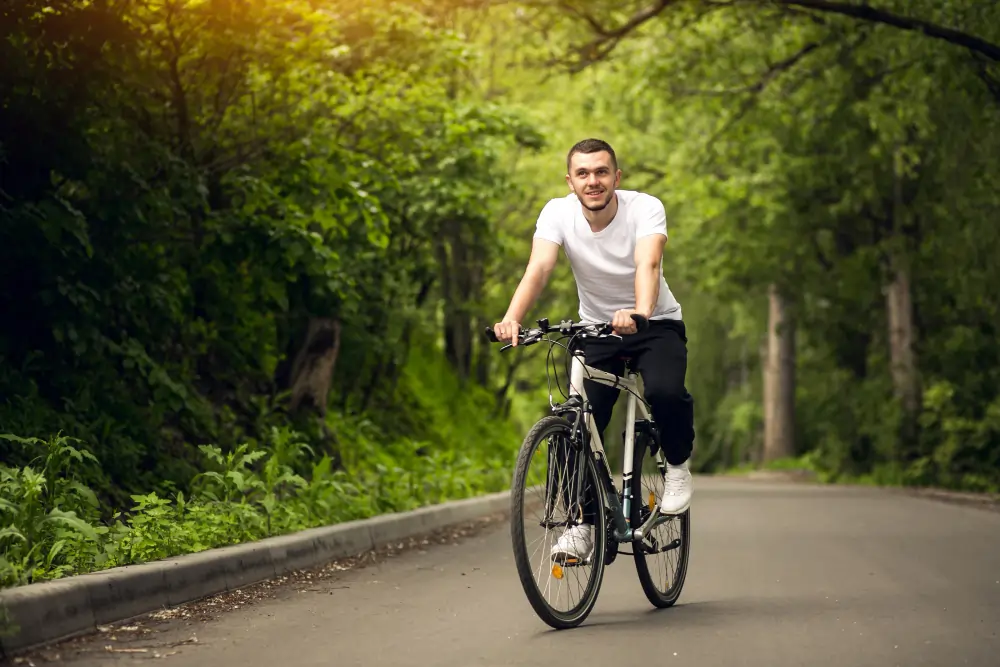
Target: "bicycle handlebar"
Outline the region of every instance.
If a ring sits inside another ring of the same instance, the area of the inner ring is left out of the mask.
[[[567,335],[583,333],[583,337],[603,337],[613,334],[612,322],[593,323],[574,322],[570,320],[564,320],[555,326],[550,326],[548,318],[544,318],[537,321],[538,327],[529,329],[522,328],[518,335],[518,345],[530,345],[539,341],[546,333],[557,332]],[[649,324],[648,319],[641,315],[633,313],[630,318],[636,323],[637,333],[646,330]],[[484,331],[488,339],[494,343],[500,342],[492,327],[487,326]]]

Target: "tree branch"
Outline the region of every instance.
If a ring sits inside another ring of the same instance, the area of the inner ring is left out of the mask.
[[[902,30],[917,32],[967,49],[994,62],[1000,62],[1000,46],[972,34],[908,16],[902,16],[864,4],[854,4],[829,0],[755,0],[758,7],[779,6],[789,11],[804,10],[844,16],[867,22],[888,25]],[[606,57],[622,39],[649,21],[659,16],[672,6],[680,4],[680,0],[655,0],[651,5],[635,13],[628,21],[614,29],[603,29],[591,16],[581,16],[577,9],[570,12],[583,19],[595,33],[596,38],[580,49],[582,59],[571,69],[575,73]],[[743,3],[721,0],[701,0],[700,4],[708,10],[730,7]]]
[[[812,234],[807,237],[809,238],[817,260],[822,267],[828,272],[833,270],[833,264],[826,256],[819,242],[818,234]]]
[[[634,165],[631,171],[635,174],[639,174],[648,175],[652,177],[661,179],[667,177],[667,172],[660,168],[646,163],[641,162]]]
[[[176,34],[174,22],[176,7],[169,2],[166,6],[165,24],[167,29],[167,41],[171,48],[164,48],[167,61],[168,75],[171,84],[176,117],[177,144],[181,155],[186,158],[192,158],[194,154],[194,147],[192,122],[189,109],[187,95],[180,71],[180,62],[182,55],[182,47],[181,40]]]
[[[791,56],[772,65],[765,70],[758,81],[753,84],[741,88],[718,90],[688,89],[674,89],[675,94],[684,95],[725,96],[733,95],[752,94],[762,92],[766,86],[780,74],[792,68],[810,53],[823,45],[816,42],[811,42]]]
[[[981,54],[994,61],[1000,61],[1000,46],[970,34],[914,18],[893,14],[887,11],[880,10],[868,5],[860,5],[824,0],[771,0],[780,5],[793,6],[825,12],[838,14],[870,22],[886,24],[903,30],[920,32],[930,37],[943,40]]]
[[[972,57],[975,63],[977,75],[987,88],[992,95],[996,103],[1000,104],[1000,78],[993,74],[991,70],[991,63],[984,56],[974,53]]]
[[[581,9],[575,8],[565,0],[560,0],[558,3],[560,9],[565,12],[573,15],[587,23],[596,34],[602,36],[607,36],[603,26],[590,14]]]
[[[578,73],[594,62],[598,62],[604,58],[616,47],[620,40],[636,30],[649,21],[655,18],[672,5],[679,4],[680,0],[655,0],[653,4],[637,12],[627,21],[616,29],[602,29],[592,18],[587,21],[599,36],[581,48],[581,61],[570,68],[571,73]]]
[[[745,92],[750,94],[742,103],[737,111],[718,128],[705,144],[704,153],[706,157],[711,153],[716,141],[746,116],[757,103],[757,97],[777,75],[791,68],[799,62],[807,55],[819,48],[835,43],[837,39],[835,36],[821,43],[810,43],[791,56],[768,69],[757,83],[747,88]]]

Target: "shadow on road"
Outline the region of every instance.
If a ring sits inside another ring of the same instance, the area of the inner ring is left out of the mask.
[[[766,617],[772,623],[781,618],[800,619],[831,614],[840,615],[858,612],[857,601],[852,601],[849,608],[844,599],[822,599],[815,597],[789,597],[785,598],[741,598],[686,602],[680,602],[670,609],[641,608],[642,602],[638,600],[636,609],[599,612],[595,610],[584,624],[567,632],[576,634],[607,631],[620,632],[623,627],[652,632],[689,629],[697,627],[717,627],[719,623],[732,618],[748,619]],[[533,639],[537,640],[563,632],[540,626]]]

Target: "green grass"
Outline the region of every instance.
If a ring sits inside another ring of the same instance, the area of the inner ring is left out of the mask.
[[[859,474],[828,469],[821,464],[821,456],[816,452],[809,452],[799,456],[783,458],[759,464],[748,463],[728,468],[720,473],[724,476],[743,476],[756,471],[804,473],[820,484],[836,484],[856,486],[896,488],[915,488],[985,494],[992,496],[1000,496],[1000,488],[990,484],[980,485],[970,483],[954,486],[927,483],[923,478],[915,474],[912,467],[908,469],[898,465],[890,464],[876,465],[872,471]]]

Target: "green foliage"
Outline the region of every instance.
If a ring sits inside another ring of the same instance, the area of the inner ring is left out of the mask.
[[[1000,489],[1000,358],[997,351],[999,256],[1000,73],[988,47],[1000,43],[996,8],[973,2],[880,2],[863,18],[799,2],[661,3],[652,15],[647,2],[430,3],[423,0],[350,1],[170,0],[144,4],[29,0],[6,7],[0,33],[0,261],[13,288],[0,292],[0,310],[12,325],[0,332],[0,432],[20,435],[1,439],[3,581],[11,584],[176,554],[503,488],[520,437],[548,405],[542,348],[500,356],[480,334],[504,312],[528,256],[535,216],[546,199],[564,194],[564,151],[583,136],[602,136],[616,146],[626,186],[661,196],[668,213],[667,281],[683,303],[689,334],[689,387],[696,400],[696,467],[705,471],[757,464],[763,418],[761,381],[768,289],[778,287],[796,321],[797,446],[793,461],[829,480]],[[337,323],[329,390],[305,408],[294,403],[311,324]],[[913,310],[915,374],[904,381],[896,374],[886,292],[902,274]],[[576,289],[564,261],[531,317],[575,317]],[[883,11],[951,32],[902,30],[878,18]],[[956,36],[977,38],[976,56],[954,44]],[[573,75],[553,64],[553,59],[589,67]],[[908,411],[900,389],[912,389],[919,406]]]
[[[494,167],[500,153],[511,145],[537,146],[538,134],[512,110],[465,94],[460,78],[472,64],[473,50],[462,36],[442,27],[420,2],[397,0],[358,7],[355,3],[166,0],[138,5],[66,1],[14,12],[6,30],[0,145],[4,159],[0,259],[19,288],[0,295],[0,310],[19,325],[0,334],[0,426],[4,431],[41,437],[58,429],[90,442],[102,464],[87,479],[108,503],[121,506],[132,494],[183,488],[203,465],[197,444],[214,441],[223,452],[265,439],[271,427],[286,423],[293,365],[311,318],[336,317],[344,332],[332,394],[343,410],[359,413],[389,399],[408,350],[408,329],[431,329],[440,285],[466,262],[440,257],[441,240],[477,239],[477,262],[492,263],[492,220],[503,198],[518,190]],[[443,295],[447,301],[477,302],[476,288]],[[3,459],[22,463],[19,449],[0,446]],[[66,25],[93,27],[64,38]]]
[[[509,151],[535,151],[543,140],[523,111],[476,94],[468,79],[483,53],[448,21],[449,6],[416,0],[350,1],[171,0],[137,4],[60,0],[5,8],[0,43],[0,170],[0,259],[14,288],[0,293],[0,312],[17,325],[0,332],[0,430],[27,438],[0,440],[4,472],[4,583],[17,583],[172,555],[504,488],[518,434],[497,412],[488,351],[476,337],[489,275],[503,259],[496,221],[521,188],[500,165]],[[312,322],[331,319],[339,326],[329,390],[305,407],[292,404]],[[55,431],[80,439],[54,439],[51,459],[35,461],[35,450]],[[69,456],[84,458],[65,481],[57,482]]]
[[[318,455],[301,434],[286,427],[272,427],[264,440],[256,444],[242,443],[226,453],[215,444],[200,447],[202,471],[193,478],[190,492],[132,494],[129,508],[102,521],[94,492],[80,482],[83,464],[99,465],[93,454],[61,434],[46,441],[2,435],[34,455],[31,465],[19,469],[0,464],[0,511],[5,527],[0,535],[0,586],[13,586],[107,568],[161,559],[320,526],[505,490],[520,438],[508,422],[489,417],[482,389],[469,391],[458,382],[436,383],[433,378],[448,374],[438,352],[415,353],[400,382],[402,418],[422,422],[408,431],[416,437],[387,438],[387,430],[373,422],[379,415],[354,417],[331,412],[328,419],[341,441],[351,445],[341,468],[335,468],[329,455]]]
[[[98,463],[91,453],[73,446],[74,440],[60,434],[45,442],[32,438],[23,438],[7,434],[0,434],[2,438],[28,451],[43,451],[31,460],[31,465],[16,468],[0,465],[0,516],[3,527],[0,532],[0,582],[5,585],[72,573],[83,563],[99,561],[107,555],[101,550],[103,538],[108,532],[107,528],[95,528],[92,524],[98,514],[98,501],[93,491],[80,482],[80,471],[87,463]]]
[[[766,336],[768,288],[777,285],[796,321],[796,457],[805,457],[823,478],[990,489],[1000,488],[996,462],[1000,446],[992,418],[1000,370],[994,342],[1000,307],[996,294],[998,253],[996,173],[1000,170],[997,61],[971,55],[952,39],[972,36],[988,46],[1000,44],[996,10],[976,2],[900,3],[888,0],[860,18],[797,3],[532,3],[519,20],[543,33],[537,42],[518,43],[585,69],[574,77],[548,77],[549,98],[534,107],[555,126],[563,146],[585,135],[600,135],[617,148],[626,188],[646,189],[666,202],[670,239],[664,262],[666,278],[683,305],[690,335],[688,384],[696,400],[696,466],[705,471],[758,463],[762,444],[762,348]],[[917,415],[905,415],[893,373],[887,290],[900,269],[905,269],[914,318]],[[882,12],[915,19],[946,31],[915,32],[885,23]],[[571,96],[580,114],[567,114],[563,99]],[[902,435],[907,420],[917,423],[916,433]],[[569,302],[573,286],[558,285]],[[555,151],[538,156],[556,164]]]

